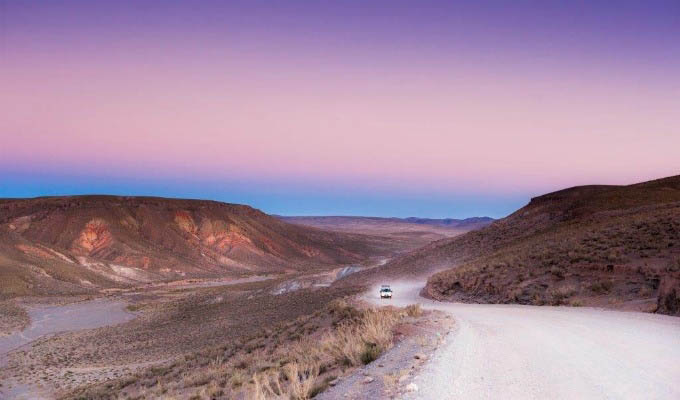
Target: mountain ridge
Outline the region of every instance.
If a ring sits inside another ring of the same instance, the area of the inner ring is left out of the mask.
[[[590,305],[611,308],[624,308],[673,314],[680,314],[680,175],[629,185],[594,185],[573,187],[535,197],[526,205],[508,216],[480,229],[456,237],[443,239],[396,258],[379,270],[367,271],[347,279],[373,281],[380,279],[410,279],[429,276],[424,293],[431,298],[468,302],[497,303]]]
[[[190,277],[239,276],[243,274],[284,273],[317,268],[321,266],[355,263],[384,252],[391,245],[384,240],[364,235],[331,232],[287,223],[249,206],[205,200],[168,199],[156,197],[87,195],[45,197],[30,199],[0,199],[0,271],[10,283],[3,294],[19,294],[63,292],[66,288],[86,291],[100,288]]]
[[[413,250],[437,240],[462,234],[471,230],[478,229],[487,225],[493,221],[490,217],[475,217],[464,219],[433,219],[413,217],[406,218],[386,217],[327,216],[277,217],[287,222],[331,231],[375,235],[388,237],[399,242],[404,249]]]

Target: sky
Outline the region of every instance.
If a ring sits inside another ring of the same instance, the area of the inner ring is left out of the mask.
[[[356,215],[436,217],[505,216],[528,202],[532,196],[580,184],[628,184],[680,173],[680,3],[676,1],[398,1],[110,1],[0,1],[0,198],[94,193],[199,198],[249,204],[270,213],[286,215]]]

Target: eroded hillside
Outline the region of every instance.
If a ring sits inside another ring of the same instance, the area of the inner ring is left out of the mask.
[[[535,198],[525,207],[485,228],[453,238],[438,241],[396,259],[378,271],[370,271],[352,278],[356,280],[393,279],[428,275],[440,271],[429,278],[424,294],[437,299],[469,302],[589,305],[650,311],[672,314],[680,314],[680,176],[627,186],[587,186],[568,189]]]
[[[100,196],[0,200],[0,273],[3,282],[0,293],[5,296],[29,294],[80,293],[104,287],[117,287],[155,281],[193,277],[235,276],[254,273],[279,273],[313,269],[322,266],[359,262],[375,255],[382,255],[390,251],[390,242],[380,238],[319,230],[287,223],[247,206],[208,201],[153,198]]]
[[[447,243],[438,243],[436,252],[462,256],[457,266],[430,277],[425,292],[431,297],[450,300],[501,303],[591,305],[637,309],[672,314],[680,314],[680,176],[629,186],[594,186],[573,188],[535,198],[525,207],[487,228]]]

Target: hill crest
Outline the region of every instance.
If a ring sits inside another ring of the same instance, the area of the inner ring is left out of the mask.
[[[248,206],[205,200],[191,200],[142,197],[93,195],[89,196],[47,197],[31,199],[0,199],[0,263],[4,266],[2,274],[15,283],[10,286],[20,293],[50,293],[50,284],[58,292],[65,288],[90,289],[188,277],[235,276],[258,273],[283,273],[317,268],[324,265],[335,265],[359,262],[384,251],[385,242],[372,237],[320,230],[287,223]]]

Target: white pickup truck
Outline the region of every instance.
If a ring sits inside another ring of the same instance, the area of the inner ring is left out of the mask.
[[[392,290],[389,285],[382,285],[379,292],[381,300],[382,299],[391,299],[392,297]]]

